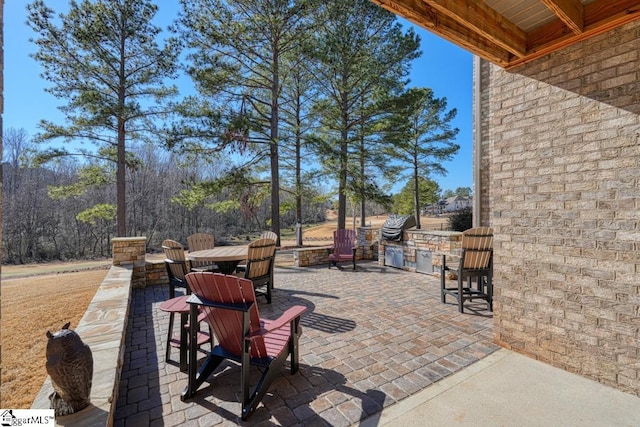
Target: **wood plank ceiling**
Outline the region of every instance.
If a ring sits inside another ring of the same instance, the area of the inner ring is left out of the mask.
[[[370,0],[386,9],[462,47],[477,55],[506,69],[512,68],[580,41],[605,32],[640,18],[640,0],[417,0]]]

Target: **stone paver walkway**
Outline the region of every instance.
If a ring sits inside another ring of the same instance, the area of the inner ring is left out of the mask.
[[[115,426],[166,426],[263,425],[350,426],[377,415],[382,408],[408,397],[496,351],[499,347],[492,343],[492,316],[482,303],[460,315],[454,303],[440,303],[439,278],[380,266],[373,262],[359,262],[357,271],[322,267],[310,268],[276,268],[273,302],[270,306],[259,299],[261,316],[274,319],[292,304],[306,305],[309,311],[302,317],[303,335],[300,340],[300,372],[290,376],[287,363],[281,377],[275,380],[263,402],[247,422],[240,421],[239,386],[239,367],[226,361],[191,401],[181,402],[179,397],[188,377],[180,371],[176,363],[165,363],[164,354],[168,314],[158,310],[159,303],[168,298],[168,286],[158,286],[134,291],[127,335],[126,350],[115,419]],[[177,360],[179,353],[175,349],[171,355]]]

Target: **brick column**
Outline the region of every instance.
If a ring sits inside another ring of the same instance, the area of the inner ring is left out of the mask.
[[[114,266],[125,265],[133,265],[132,288],[144,288],[146,285],[145,253],[146,255],[146,237],[141,236],[139,237],[117,237],[112,239],[112,253]]]

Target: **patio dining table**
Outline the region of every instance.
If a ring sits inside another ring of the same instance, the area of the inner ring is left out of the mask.
[[[218,246],[208,249],[190,252],[186,255],[189,260],[198,261],[212,262],[218,265],[219,270],[224,274],[229,274],[233,273],[238,264],[247,259],[248,250],[248,246],[244,245],[242,246]]]

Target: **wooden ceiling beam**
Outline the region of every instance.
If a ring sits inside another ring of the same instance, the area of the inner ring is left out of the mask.
[[[541,0],[565,25],[571,29],[573,33],[578,34],[582,33],[584,25],[584,8],[579,0]]]
[[[403,17],[419,26],[428,30],[460,46],[481,57],[504,67],[508,65],[511,57],[510,53],[505,49],[447,16],[430,7],[421,0],[370,0],[374,3],[395,14]]]
[[[640,0],[599,0],[584,6],[584,25],[582,33],[577,35],[567,29],[561,21],[557,20],[533,30],[528,34],[527,55],[523,58],[516,58],[511,62],[510,67],[539,57],[568,46],[574,43],[597,35],[640,18]]]
[[[640,1],[636,0],[599,0],[584,6],[585,14],[584,20],[586,29],[592,28],[597,26],[610,25],[623,25],[617,23],[621,22],[625,23],[637,18],[640,7]]]
[[[506,69],[511,69],[580,41],[606,32],[640,18],[640,0],[600,0],[584,5],[578,0],[541,0],[559,17],[553,21],[532,30],[526,35],[511,22],[491,8],[482,0],[370,0],[382,7],[420,26],[481,57]]]
[[[422,0],[428,5],[442,14],[447,16],[456,22],[496,44],[516,56],[523,57],[526,53],[526,33],[510,21],[498,13],[481,0],[472,1],[462,0]]]

